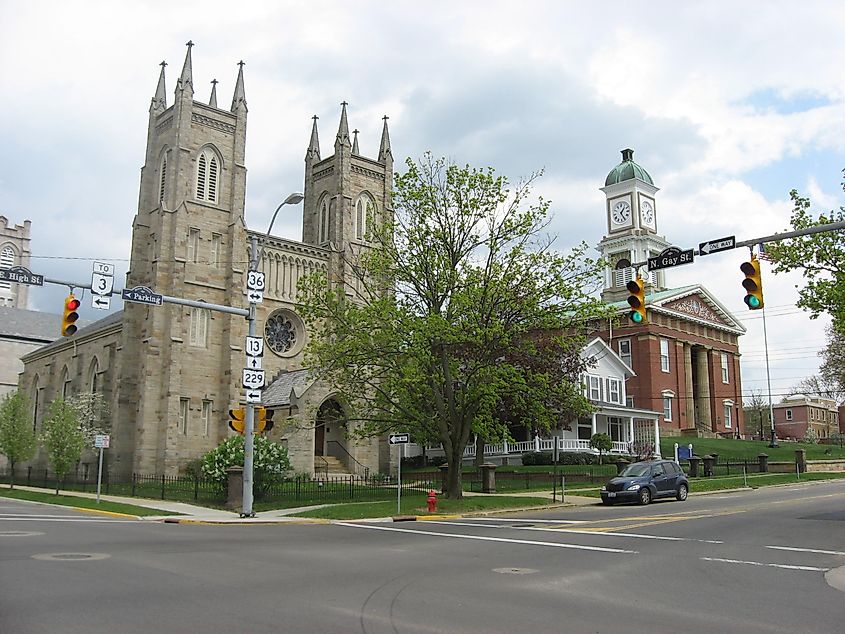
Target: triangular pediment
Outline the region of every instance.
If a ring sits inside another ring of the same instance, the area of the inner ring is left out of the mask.
[[[656,301],[651,301],[652,308],[659,308],[660,312],[668,313],[674,316],[697,322],[710,324],[736,332],[740,334],[746,332],[745,328],[734,315],[705,288],[700,286],[681,288],[661,292],[662,297]]]

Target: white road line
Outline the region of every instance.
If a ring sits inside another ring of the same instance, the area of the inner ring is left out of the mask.
[[[447,533],[432,531],[426,531],[414,529],[404,529],[368,524],[359,524],[343,522],[337,522],[336,525],[365,529],[397,532],[442,537],[518,544],[593,551],[620,554],[637,554],[638,551],[563,543],[526,540]]]
[[[39,514],[16,513],[12,514],[0,514],[0,520],[6,519],[27,518],[67,518],[73,516],[67,515],[63,515],[55,514],[57,515]]]
[[[498,522],[502,524],[519,523],[523,523],[538,524],[542,523],[555,524],[577,524],[590,523],[590,520],[548,520],[540,519],[536,520],[526,519],[514,519],[492,518],[473,518],[473,522]]]
[[[7,522],[27,521],[44,522],[67,522],[71,523],[75,522],[104,523],[138,523],[140,520],[126,520],[118,519],[96,518],[75,518],[67,517],[62,519],[58,518],[20,517],[15,518],[10,517],[6,518],[0,518],[0,522],[6,521]]]
[[[845,556],[845,552],[841,551],[826,550],[818,549],[800,548],[796,547],[774,546],[765,546],[766,548],[778,550],[801,552],[824,554],[830,555],[834,555]]]
[[[727,563],[751,565],[765,567],[770,567],[793,570],[805,571],[826,572],[830,570],[830,568],[807,566],[790,565],[740,560],[718,558],[700,557],[701,560]]]
[[[505,526],[517,530],[554,532],[555,533],[574,534],[600,536],[624,537],[668,541],[690,541],[706,543],[721,544],[725,542],[718,540],[702,540],[671,536],[663,536],[617,532],[583,530],[564,528]],[[455,522],[431,520],[426,520],[426,524],[435,524],[465,526],[488,528],[499,527],[486,524],[481,524],[466,522]]]

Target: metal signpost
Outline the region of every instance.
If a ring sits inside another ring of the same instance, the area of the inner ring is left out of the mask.
[[[95,448],[99,449],[98,471],[97,482],[97,489],[96,502],[99,503],[100,499],[102,476],[103,456],[103,450],[109,447],[110,439],[110,435],[101,434],[95,435]]]
[[[388,441],[390,445],[396,445],[399,447],[398,458],[397,483],[397,514],[401,513],[401,463],[404,452],[404,445],[410,443],[410,435],[406,433],[391,433],[389,436]]]

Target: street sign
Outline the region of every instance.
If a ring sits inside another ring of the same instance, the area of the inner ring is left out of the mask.
[[[247,336],[245,343],[245,351],[248,356],[255,357],[263,356],[264,352],[264,340],[260,337],[251,337]]]
[[[25,267],[21,266],[15,266],[7,269],[0,269],[0,280],[5,281],[25,284],[30,285],[43,286],[43,275],[35,274]]]
[[[246,359],[247,368],[255,370],[262,368],[262,361],[263,357],[249,357],[249,355]]]
[[[115,269],[114,265],[106,263],[94,262],[93,265],[93,272],[96,273],[107,276],[113,276]]]
[[[406,433],[402,434],[396,433],[391,433],[389,436],[389,444],[393,445],[410,443],[410,435]]]
[[[264,386],[265,378],[265,371],[260,369],[254,370],[245,367],[242,371],[242,387],[249,389],[257,389]]]
[[[648,267],[649,271],[667,268],[687,264],[693,263],[694,257],[694,249],[682,250],[676,247],[668,247],[662,251],[659,255],[648,259]]]
[[[246,294],[249,302],[252,303],[259,304],[263,302],[263,292],[256,290],[248,290]]]
[[[265,291],[265,275],[263,272],[253,271],[248,271],[247,282],[247,289],[255,291]]]
[[[735,248],[735,236],[730,236],[724,238],[701,243],[699,245],[699,255],[707,255],[722,251],[730,250]]]
[[[91,289],[93,294],[103,296],[107,296],[112,293],[114,280],[113,276],[109,276],[94,272],[92,275]]]
[[[262,391],[257,389],[247,389],[246,394],[246,402],[253,404],[261,403]]]
[[[143,304],[160,306],[163,302],[163,296],[154,292],[150,287],[137,286],[130,289],[124,289],[121,294],[122,300]]]
[[[95,441],[94,448],[109,448],[110,440],[110,435],[99,434],[95,436]]]
[[[97,295],[92,294],[91,299],[91,303],[93,308],[101,310],[108,310],[110,307],[110,297]]]

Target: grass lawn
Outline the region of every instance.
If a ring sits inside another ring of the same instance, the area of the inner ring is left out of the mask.
[[[175,513],[149,508],[106,501],[101,499],[99,505],[94,498],[61,495],[17,489],[0,488],[0,496],[8,498],[18,499],[77,508],[94,509],[100,511],[138,516],[169,515],[175,515]]]
[[[829,445],[798,443],[779,441],[779,448],[769,448],[767,441],[759,441],[728,439],[694,438],[678,437],[661,437],[661,451],[664,457],[670,457],[674,455],[674,446],[676,442],[681,446],[692,444],[695,455],[702,457],[709,454],[716,453],[723,458],[757,460],[758,453],[764,453],[768,454],[770,462],[781,461],[794,461],[796,449],[805,449],[808,460],[845,458],[845,448],[841,448],[837,445]]]
[[[458,500],[438,499],[438,514],[460,514],[479,511],[486,511],[547,505],[552,503],[548,498],[496,496],[487,497],[471,496]],[[397,514],[396,500],[379,502],[368,502],[352,504],[339,504],[329,507],[300,513],[293,516],[302,517],[333,519],[358,519],[393,516]],[[409,499],[403,498],[400,515],[428,515],[425,498],[414,497]]]
[[[747,479],[747,486],[754,488],[775,485],[845,478],[845,473],[833,472],[813,472],[801,474],[800,479],[794,474],[789,473],[779,474],[748,474]],[[698,492],[734,489],[745,486],[745,479],[741,476],[736,476],[705,478],[690,478],[690,489],[692,493]],[[600,494],[598,489],[579,491],[578,495],[599,498]]]

